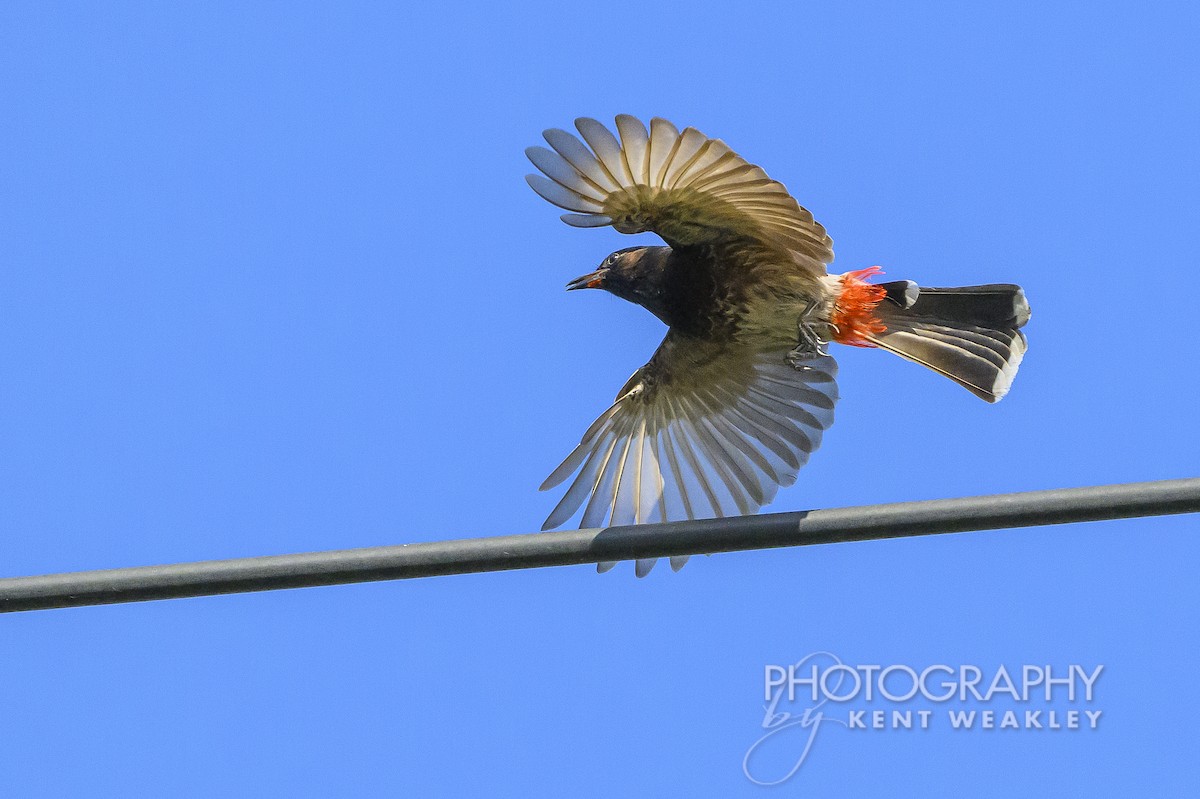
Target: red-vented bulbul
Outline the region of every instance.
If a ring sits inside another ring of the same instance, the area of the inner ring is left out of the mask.
[[[774,497],[778,487],[791,485],[834,418],[836,364],[825,348],[827,341],[885,349],[943,374],[990,403],[1007,393],[1027,345],[1020,328],[1030,317],[1022,289],[1009,284],[927,289],[907,280],[874,285],[865,280],[879,268],[829,275],[833,244],[822,226],[780,185],[718,140],[655,117],[648,129],[633,116],[616,117],[619,139],[598,121],[582,118],[575,123],[583,141],[560,129],[543,134],[552,149],[531,146],[525,153],[544,175],[528,175],[529,185],[546,200],[570,211],[562,220],[577,227],[612,226],[622,233],[656,232],[668,245],[632,247],[611,253],[595,271],[568,283],[568,289],[601,288],[646,308],[670,328],[654,356],[621,389],[614,404],[591,425],[576,448],[542,485],[544,491],[575,475],[542,529],[562,525],[583,505],[583,528],[754,513]],[[655,561],[638,560],[636,574],[647,574]],[[671,558],[677,570],[687,559]]]

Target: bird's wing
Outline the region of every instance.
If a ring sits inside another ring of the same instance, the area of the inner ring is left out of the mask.
[[[790,486],[832,422],[837,393],[835,360],[827,355],[807,361],[808,368],[799,371],[788,362],[785,350],[757,351],[736,343],[723,344],[689,338],[670,332],[651,360],[631,377],[614,404],[591,425],[576,448],[547,479],[540,489],[552,489],[574,474],[565,495],[546,520],[543,530],[563,525],[583,505],[582,528],[751,514],[772,500],[780,486]],[[639,576],[647,571],[653,560],[638,563]]]
[[[543,133],[551,148],[529,147],[525,154],[544,175],[527,175],[530,186],[547,201],[575,213],[562,215],[563,221],[576,227],[612,226],[622,233],[655,232],[673,246],[709,244],[747,238],[772,247],[784,248],[819,274],[833,260],[832,243],[824,228],[792,197],[781,183],[770,179],[760,167],[748,163],[719,139],[711,139],[690,126],[680,133],[672,123],[660,118],[652,118],[649,130],[635,117],[622,115],[615,118],[620,140],[598,121],[581,117],[575,124],[586,145],[570,133],[554,128]]]

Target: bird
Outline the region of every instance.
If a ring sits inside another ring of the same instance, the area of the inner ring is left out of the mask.
[[[1023,327],[1031,315],[1023,289],[1011,283],[934,289],[909,280],[875,283],[878,265],[834,275],[832,239],[783,186],[720,140],[656,117],[647,125],[631,115],[617,115],[615,133],[593,118],[576,119],[577,136],[558,128],[543,132],[548,147],[530,146],[525,153],[538,171],[525,177],[536,194],[567,212],[560,218],[572,227],[611,227],[624,234],[655,232],[665,245],[627,247],[609,254],[594,271],[568,282],[567,290],[600,289],[643,307],[667,325],[667,333],[652,357],[629,378],[612,404],[587,429],[580,442],[540,486],[543,491],[568,483],[542,530],[562,526],[582,508],[580,527],[588,528],[753,514],[793,483],[833,421],[837,399],[837,365],[828,344],[878,348],[927,367],[992,404],[1007,394],[1027,348]],[[634,573],[645,577],[656,560],[637,559]],[[688,559],[677,555],[670,562],[676,572]],[[598,563],[602,573],[616,564]]]

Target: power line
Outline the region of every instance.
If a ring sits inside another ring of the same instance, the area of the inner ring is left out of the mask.
[[[647,525],[576,530],[200,562],[0,579],[0,612],[9,612],[259,591],[692,554],[748,550],[1174,514],[1200,512],[1200,478],[1183,479],[748,516]]]

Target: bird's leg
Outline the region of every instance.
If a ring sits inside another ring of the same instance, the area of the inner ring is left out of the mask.
[[[795,368],[800,369],[809,368],[801,362],[828,355],[826,347],[828,343],[817,334],[817,325],[822,323],[812,321],[813,314],[821,304],[819,299],[811,299],[800,314],[798,325],[798,345],[788,353],[788,359]]]

